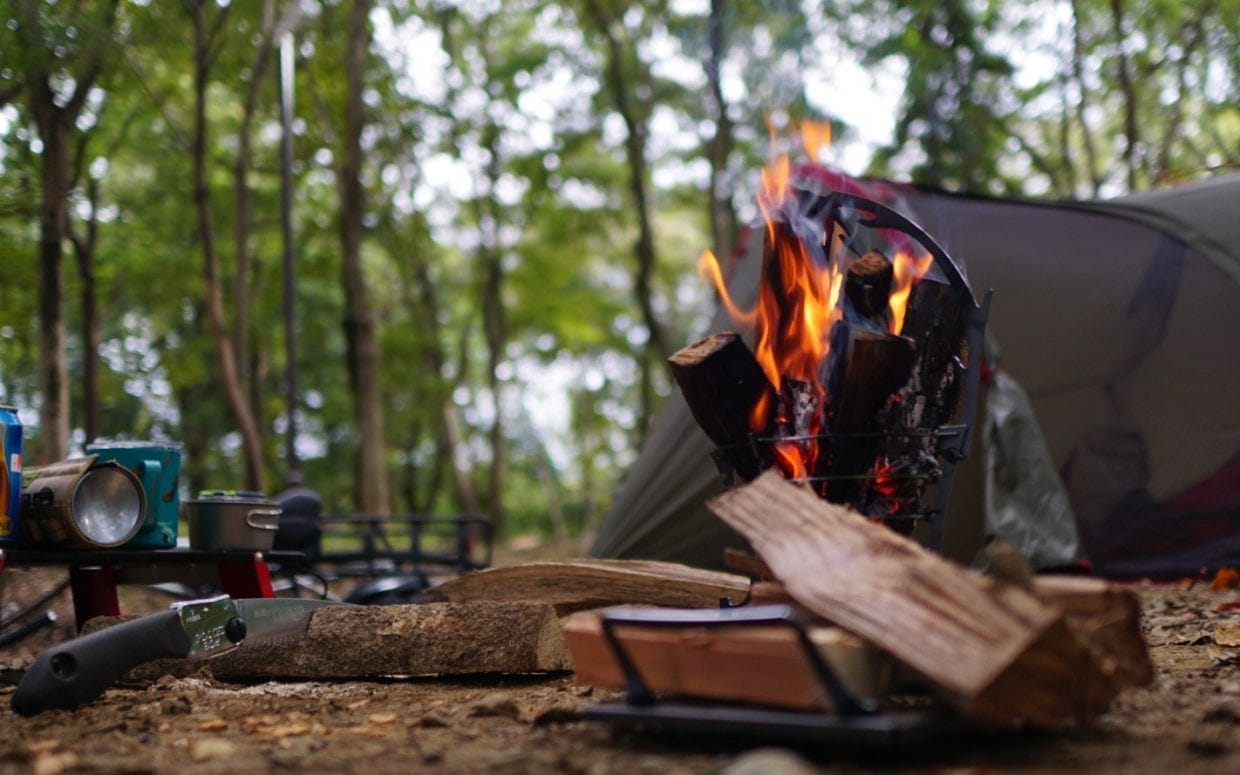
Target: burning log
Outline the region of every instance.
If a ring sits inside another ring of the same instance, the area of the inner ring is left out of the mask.
[[[856,314],[880,324],[885,331],[888,305],[893,281],[893,264],[878,251],[872,250],[852,263],[849,268],[844,287],[844,295]]]
[[[1090,719],[1104,711],[1120,686],[1113,666],[1099,663],[1094,651],[1075,638],[1062,613],[1016,585],[991,584],[910,541],[769,472],[747,485],[727,492],[708,503],[713,512],[746,538],[799,604],[886,651],[916,671],[961,711],[976,719],[995,724],[1027,723],[1048,728]]]
[[[917,519],[930,520],[929,542],[939,543],[954,465],[967,448],[980,362],[981,333],[988,310],[988,297],[980,307],[958,267],[921,229],[897,212],[874,201],[841,192],[819,193],[792,185],[774,169],[760,200],[766,219],[756,307],[736,319],[755,321],[754,354],[741,349],[715,358],[756,377],[748,388],[727,399],[732,386],[727,378],[710,379],[711,357],[722,351],[721,340],[705,340],[684,352],[691,378],[675,374],[696,419],[721,448],[715,455],[730,484],[733,471],[747,481],[772,464],[791,480],[811,482],[818,495],[883,520],[899,532],[910,533]],[[731,309],[736,307],[715,272],[717,288]],[[937,504],[926,503],[929,484],[936,483]],[[946,425],[959,413],[958,425]]]
[[[884,410],[891,398],[906,385],[912,372],[916,355],[914,342],[906,338],[859,328],[841,320],[833,327],[830,354],[824,376],[827,387],[827,426],[830,438],[829,452],[820,457],[815,475],[822,478],[826,485],[818,491],[834,503],[857,504],[871,483],[868,478],[883,446]]]
[[[765,416],[759,418],[761,427],[766,429],[775,406],[774,391],[761,367],[738,333],[722,332],[707,337],[675,353],[669,360],[672,374],[680,388],[695,420],[738,474],[747,482],[771,464],[769,452],[750,443],[750,417],[759,401],[765,401]]]

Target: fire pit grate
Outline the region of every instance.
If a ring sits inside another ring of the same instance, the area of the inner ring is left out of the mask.
[[[700,342],[672,357],[673,371],[696,419],[716,444],[713,458],[728,487],[754,478],[760,471],[776,465],[789,480],[805,483],[827,500],[844,505],[907,534],[919,523],[929,523],[928,543],[939,548],[955,465],[965,457],[976,413],[984,335],[991,295],[988,291],[979,305],[959,265],[920,227],[890,207],[860,196],[836,191],[818,192],[798,184],[767,212],[754,352],[728,341],[727,357]],[[811,335],[829,345],[811,374],[784,372],[784,363],[801,356],[788,341],[805,320],[818,320],[821,327]],[[799,286],[792,279],[798,272],[812,278],[804,284],[830,285],[828,317],[816,317],[800,305],[817,289]],[[720,397],[720,391],[734,391],[742,385],[744,393]]]

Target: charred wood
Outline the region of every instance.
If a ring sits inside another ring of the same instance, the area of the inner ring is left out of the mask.
[[[768,428],[775,411],[775,392],[758,362],[738,333],[720,332],[709,336],[673,354],[669,359],[671,371],[695,420],[739,475],[748,481],[771,464],[769,453],[751,443],[751,415],[760,401],[765,401],[765,411],[759,408],[758,428]]]
[[[879,251],[873,249],[853,262],[849,268],[844,286],[844,294],[853,311],[858,315],[875,322],[886,329],[887,308],[893,281],[893,265]]]

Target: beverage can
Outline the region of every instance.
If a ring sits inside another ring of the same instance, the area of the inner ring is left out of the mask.
[[[20,508],[22,461],[22,426],[15,407],[0,405],[0,542],[14,542],[20,540]]]

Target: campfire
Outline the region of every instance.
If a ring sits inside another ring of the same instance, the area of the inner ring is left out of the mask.
[[[786,478],[809,485],[819,496],[909,533],[919,520],[929,522],[932,542],[938,542],[954,464],[964,456],[973,419],[989,293],[979,306],[957,263],[914,223],[885,205],[854,194],[821,190],[808,175],[798,173],[783,156],[765,170],[759,202],[765,221],[759,288],[755,305],[746,310],[729,294],[718,259],[707,251],[698,262],[701,273],[710,278],[737,326],[752,329],[752,351],[738,332],[717,332],[677,352],[669,364],[695,419],[716,445],[715,461],[728,484],[750,480],[772,466]]]

